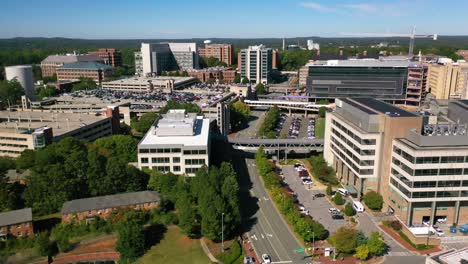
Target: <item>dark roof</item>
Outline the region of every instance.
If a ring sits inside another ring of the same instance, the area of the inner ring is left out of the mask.
[[[108,65],[102,63],[89,61],[90,62],[81,62],[69,63],[65,64],[62,66],[58,67],[58,69],[92,69],[96,70],[103,69],[112,69],[112,66]]]
[[[65,202],[62,209],[62,214],[66,214],[96,210],[110,208],[120,207],[132,205],[148,203],[155,202],[160,202],[160,197],[158,192],[152,191],[142,191],[140,192],[124,193],[112,195],[102,196],[90,198],[79,199]]]
[[[4,226],[22,223],[29,222],[33,221],[32,220],[32,212],[31,208],[23,208],[25,209],[16,210],[3,213],[0,213],[0,226]]]
[[[370,114],[375,113],[381,113],[386,114],[392,117],[414,117],[418,115],[407,111],[390,104],[384,102],[373,98],[353,98],[345,100],[346,102],[351,104],[351,105],[355,106],[359,104],[358,108]],[[353,101],[356,103],[349,103]]]
[[[348,58],[348,57],[344,55],[334,54],[321,54],[319,55],[315,54],[312,56],[312,60],[347,60]]]

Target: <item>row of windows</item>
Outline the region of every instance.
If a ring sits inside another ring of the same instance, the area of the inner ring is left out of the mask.
[[[139,149],[139,153],[180,153],[181,151],[181,149],[179,148],[161,148],[159,149]]]
[[[373,166],[374,164],[374,160],[361,160],[356,156],[349,150],[343,146],[340,142],[333,137],[332,138],[332,142],[338,146],[341,150],[346,152],[346,154],[352,158],[359,166]]]
[[[363,156],[368,156],[375,155],[375,150],[362,150],[356,146],[353,142],[349,140],[343,135],[338,131],[333,128],[332,129],[333,134],[339,138],[344,142],[351,148],[356,152]],[[332,139],[333,141],[333,138]]]
[[[0,137],[0,140],[5,140],[20,141],[27,141],[27,139],[25,138],[7,137]]]
[[[194,174],[200,169],[198,168],[186,168],[185,171],[186,174]]]
[[[455,163],[468,163],[468,156],[445,156],[439,157],[441,156],[429,157],[414,157],[412,156],[408,153],[401,149],[396,146],[394,146],[393,151],[401,156],[410,162],[414,164],[424,164]]]
[[[403,194],[409,198],[437,198],[458,197],[468,197],[468,191],[442,191],[414,192],[410,192],[404,187],[391,177],[391,184],[400,190]]]
[[[433,169],[418,169],[414,170],[410,168],[404,164],[399,160],[393,157],[392,160],[393,163],[398,166],[411,176],[437,176],[458,175],[468,175],[468,168],[465,169],[461,168],[455,168]]]
[[[184,150],[184,154],[187,155],[199,155],[204,154],[202,155],[206,154],[206,150]]]
[[[185,162],[186,165],[200,165],[205,164],[205,159],[186,159]]]
[[[468,181],[455,180],[437,181],[411,181],[399,173],[394,169],[392,167],[392,174],[406,185],[407,187],[412,188],[436,188],[457,187],[468,187]]]
[[[341,158],[343,160],[352,167],[352,169],[361,175],[372,175],[373,173],[373,169],[360,169],[339,149],[334,145],[332,144],[331,146],[334,151],[338,153],[338,154]]]
[[[142,169],[155,169],[162,172],[170,172],[170,166],[156,166],[154,167],[142,166]],[[174,172],[179,172],[181,171],[181,167],[179,166],[174,166],[172,167]]]
[[[332,123],[342,131],[351,137],[356,141],[362,145],[376,145],[376,140],[374,139],[362,139],[358,136],[334,120],[332,120]]]

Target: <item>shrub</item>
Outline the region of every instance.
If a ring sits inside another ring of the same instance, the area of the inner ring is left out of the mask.
[[[356,214],[356,212],[352,205],[350,204],[352,203],[347,203],[345,206],[344,211],[345,215],[350,216],[352,216]]]
[[[353,217],[350,218],[351,223],[356,223],[356,219]]]
[[[36,252],[42,256],[47,256],[50,254],[51,250],[50,244],[49,235],[47,232],[43,232],[39,234],[35,242],[35,248]]]
[[[327,195],[330,196],[331,196],[333,191],[332,192],[332,187],[329,185],[327,185],[326,192]]]
[[[311,165],[312,169],[312,174],[321,182],[325,184],[332,185],[336,185],[339,183],[336,177],[335,172],[332,167],[328,166],[328,165],[323,157],[323,155],[319,155],[315,156],[311,156],[308,160]]]
[[[236,240],[236,241],[232,243],[230,248],[229,251],[222,253],[216,256],[216,258],[225,264],[232,264],[236,262],[240,257],[242,254],[242,248],[239,242],[239,241]]]
[[[343,205],[345,201],[344,200],[342,196],[339,192],[337,192],[334,197],[333,200],[336,205]]]
[[[361,245],[356,248],[356,253],[353,255],[361,260],[366,260],[369,256],[369,249],[367,245]]]
[[[374,191],[370,191],[363,196],[363,199],[366,204],[370,209],[375,210],[381,210],[383,205],[383,197],[378,193]]]
[[[402,228],[402,223],[401,225],[400,221],[396,220],[390,222],[390,227],[396,231],[400,231]]]

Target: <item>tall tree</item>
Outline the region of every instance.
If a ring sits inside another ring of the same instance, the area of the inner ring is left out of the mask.
[[[236,103],[231,104],[231,117],[231,125],[234,129],[238,129],[247,126],[251,111],[249,106],[243,102],[239,101],[234,102]]]
[[[187,191],[183,191],[179,196],[176,203],[176,207],[178,214],[179,221],[178,224],[184,233],[190,237],[195,237],[199,235],[200,225],[196,209],[192,202],[191,196]]]
[[[15,104],[18,103],[22,95],[24,95],[24,89],[16,79],[9,81],[4,80],[0,80],[0,98],[1,102],[0,103],[3,107],[7,107]]]
[[[127,214],[119,226],[118,231],[118,240],[116,244],[116,250],[120,252],[120,259],[122,263],[130,263],[134,262],[137,258],[144,254],[145,248],[145,240],[143,224],[140,220],[140,218],[131,214]]]

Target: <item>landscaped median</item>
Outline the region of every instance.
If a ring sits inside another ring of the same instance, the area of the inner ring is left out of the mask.
[[[269,192],[271,197],[294,231],[304,242],[311,242],[314,240],[322,240],[327,238],[328,232],[321,223],[317,222],[309,216],[302,216],[296,207],[292,197],[287,195],[282,190],[281,183],[276,172],[274,164],[270,161],[268,159],[262,148],[260,148],[256,154],[256,164],[258,171],[264,182],[265,186]]]

